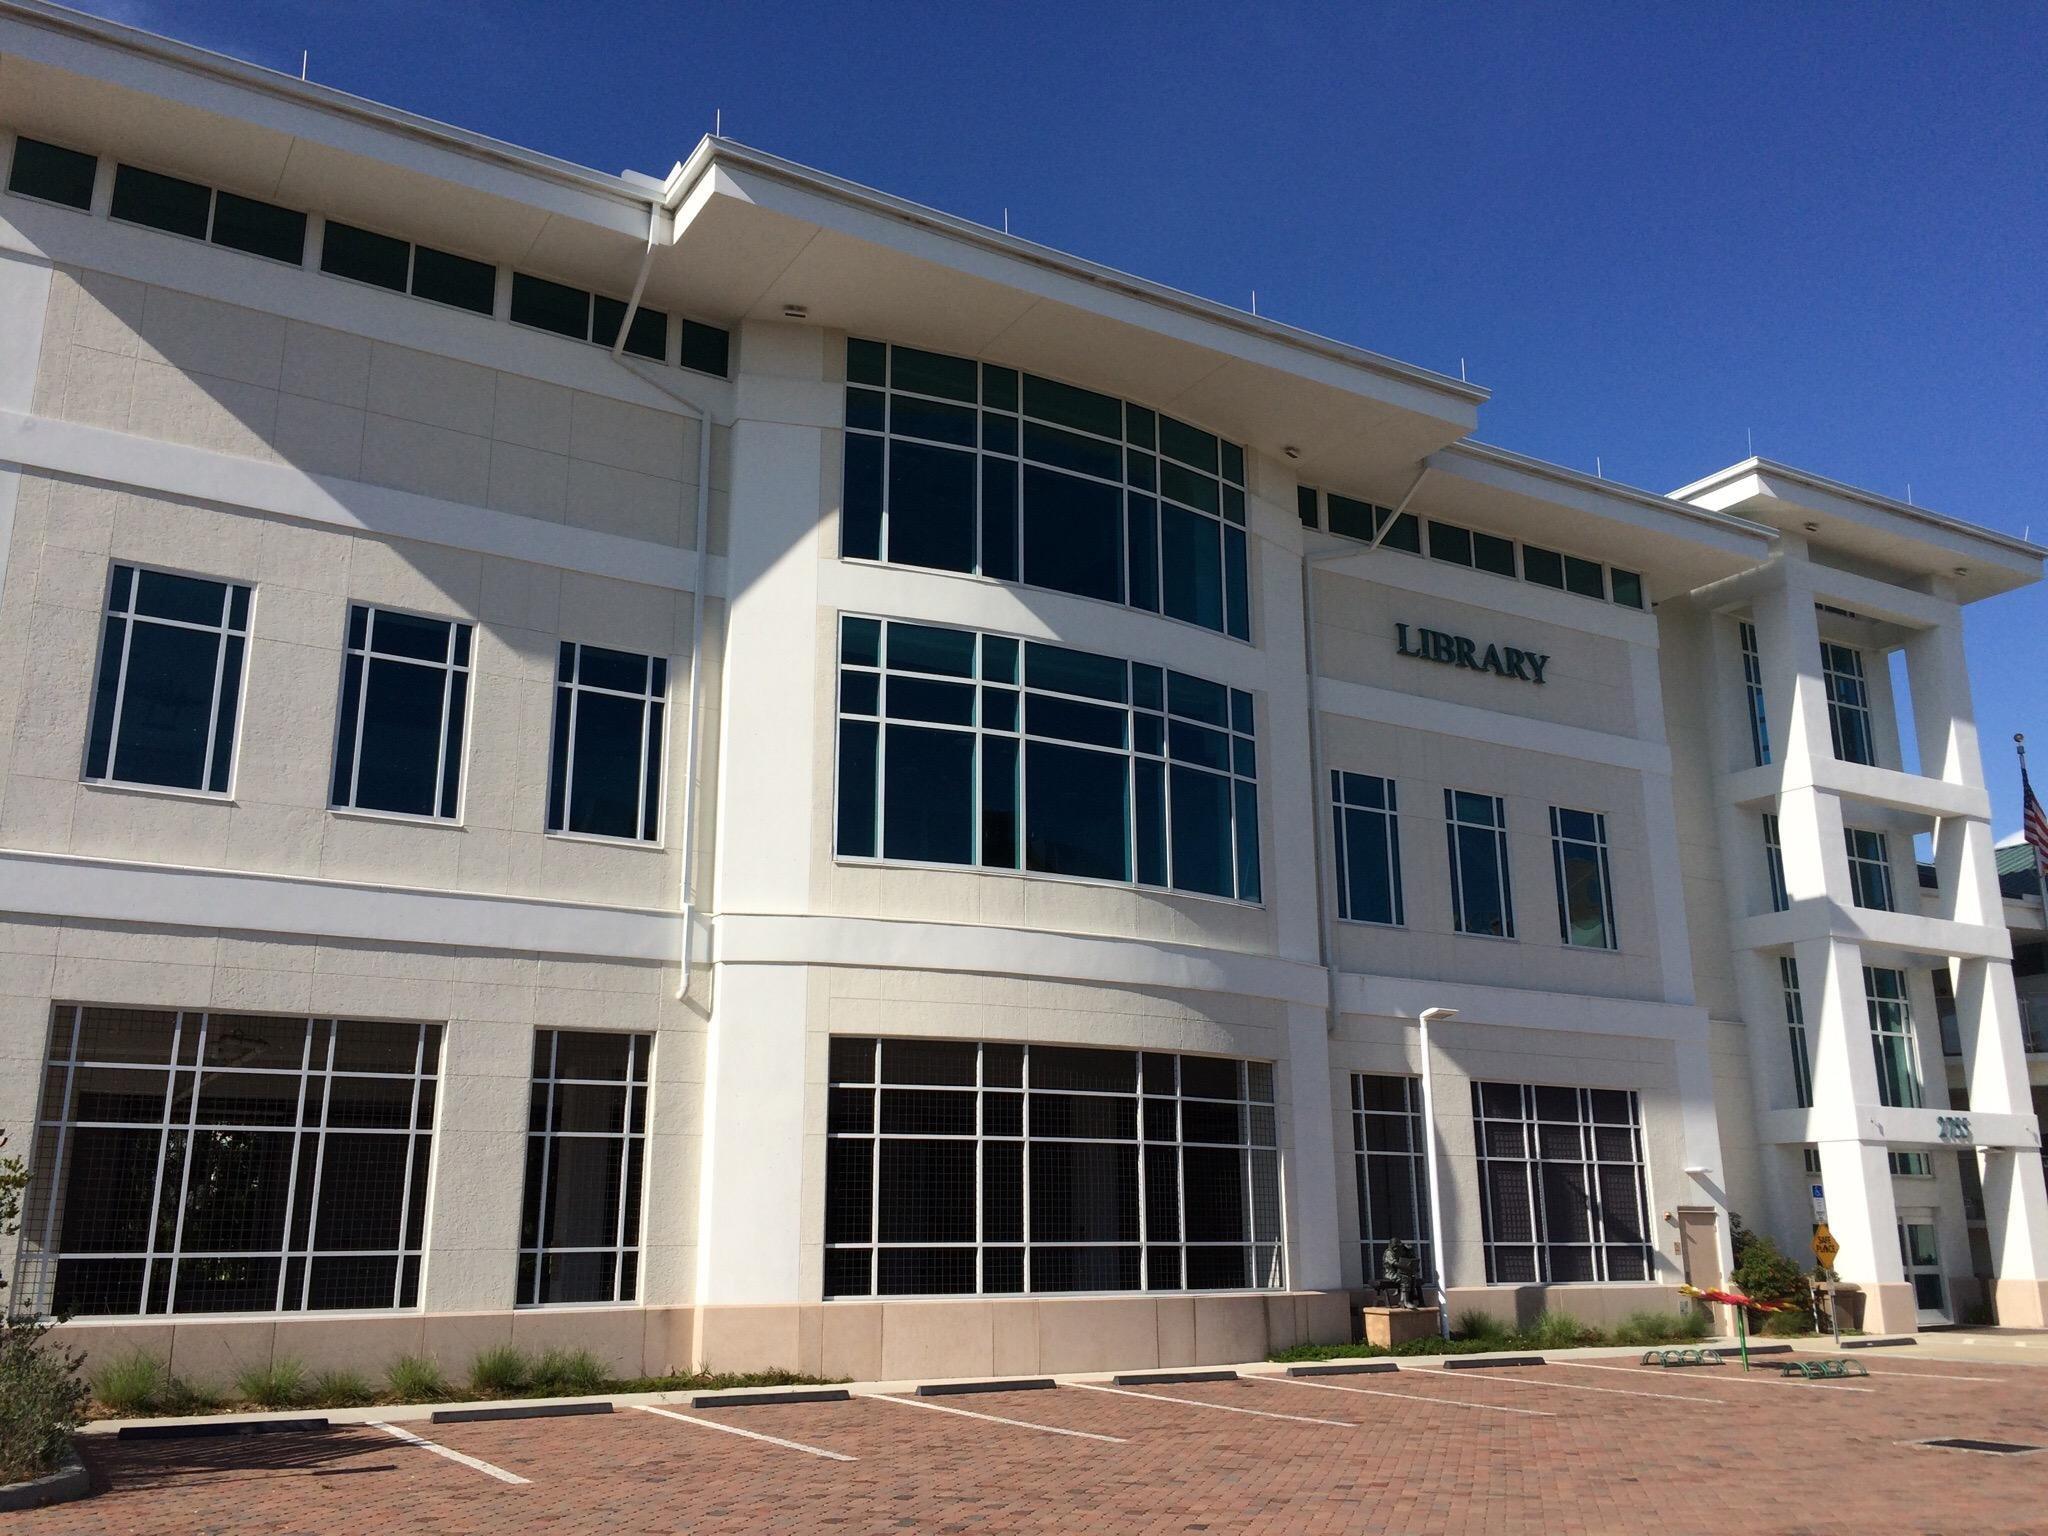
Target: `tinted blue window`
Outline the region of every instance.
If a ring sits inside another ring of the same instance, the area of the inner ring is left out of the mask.
[[[884,737],[887,766],[883,805],[883,857],[908,861],[963,864],[973,861],[973,779],[975,738],[969,733],[891,724]]]
[[[1032,740],[1026,747],[1026,867],[1035,871],[1111,880],[1129,880],[1127,759],[1120,754],[1099,753]]]
[[[1114,486],[1082,480],[1029,464],[1023,470],[1023,580],[1029,584],[1120,603],[1123,597],[1122,551],[1124,542],[1121,490]]]
[[[1173,505],[1161,504],[1162,610],[1167,616],[1221,631],[1224,617],[1224,593],[1218,523]]]
[[[113,571],[88,737],[87,778],[224,793],[228,787],[245,642],[248,589],[214,581],[116,565]]]
[[[975,560],[975,459],[969,454],[934,446],[898,441],[890,449],[887,531],[887,558],[896,563],[959,571],[973,570]]]
[[[1175,889],[1214,895],[1232,895],[1233,842],[1230,780],[1175,764],[1170,771],[1172,883]]]

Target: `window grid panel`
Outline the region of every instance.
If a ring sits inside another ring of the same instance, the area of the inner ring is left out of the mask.
[[[1838,760],[1868,765],[1875,765],[1875,742],[1862,654],[1853,648],[1824,641],[1821,645],[1824,686],[1829,708],[1833,752]]]
[[[1766,863],[1768,893],[1772,912],[1782,912],[1789,909],[1790,901],[1784,867],[1779,819],[1776,814],[1766,813],[1761,816],[1763,841]]]
[[[352,716],[337,723],[349,756],[345,770],[337,750],[335,786],[330,801],[335,808],[458,821],[461,757],[465,733],[472,626],[466,623],[357,604],[350,607],[350,624],[344,655],[344,716],[348,699],[353,696]],[[371,720],[372,695],[379,665],[439,672],[441,694],[436,739],[429,768],[431,786],[425,810],[366,804],[362,792],[362,770]],[[379,648],[379,625],[395,622],[440,626],[445,632],[443,655],[432,659]]]
[[[1844,835],[1854,902],[1860,907],[1884,911],[1895,910],[1894,889],[1889,861],[1888,841],[1884,833],[1860,828],[1844,828]]]
[[[636,1299],[646,1145],[644,1097],[647,1093],[651,1035],[572,1032],[580,1047],[615,1041],[624,1052],[618,1077],[580,1076],[564,1068],[560,1048],[569,1031],[539,1030],[536,1039],[536,1068],[530,1096],[528,1179],[532,1182],[538,1162],[538,1185],[529,1187],[522,1209],[532,1217],[531,1242],[524,1231],[519,1249],[517,1305],[526,1306],[632,1301]],[[617,1147],[617,1167],[604,1186],[579,1191],[578,1207],[594,1199],[612,1212],[607,1242],[549,1242],[564,1148]],[[567,1129],[562,1126],[562,1090],[580,1088],[618,1095],[618,1129]],[[549,1294],[554,1260],[591,1256],[606,1260],[601,1272],[585,1266],[563,1266],[553,1294]]]
[[[563,744],[551,753],[547,829],[551,832],[659,843],[663,796],[661,727],[665,716],[667,667],[662,659],[634,655],[629,658],[640,664],[642,682],[638,692],[590,682],[583,675],[583,660],[589,648],[577,642],[561,641],[555,692],[553,738]],[[635,784],[633,814],[624,831],[572,826],[576,818],[576,779],[580,760],[587,752],[601,757],[618,754],[616,744],[608,749],[582,741],[580,706],[585,695],[637,705],[637,734],[632,755]],[[628,653],[610,652],[611,656],[626,657]]]
[[[1482,1205],[1483,1243],[1488,1284],[1648,1281],[1655,1272],[1636,1092],[1473,1081],[1472,1094]]]
[[[437,1083],[441,1026],[62,1005],[55,1010],[22,1252],[22,1303],[37,1311],[99,1315],[405,1308],[414,1307],[424,1231],[412,1208],[432,1151],[428,1095]],[[392,1071],[339,1065],[338,1048],[355,1041],[367,1052],[382,1035]],[[345,1097],[365,1123],[334,1124],[331,1107]],[[124,1165],[106,1152],[123,1141],[148,1151]],[[395,1102],[405,1123],[378,1121],[380,1107]],[[388,1233],[390,1241],[363,1242],[367,1232]]]
[[[828,1146],[866,1147],[867,1189],[848,1188],[841,1160],[828,1154],[826,1296],[969,1294],[965,1283],[908,1289],[892,1283],[892,1272],[966,1279],[978,1294],[1056,1294],[1076,1291],[1270,1289],[1282,1286],[1280,1195],[1270,1069],[1266,1064],[1087,1048],[1011,1046],[992,1042],[975,1047],[975,1083],[931,1083],[843,1081],[835,1072],[827,1093],[868,1097],[867,1129],[828,1130]],[[973,1237],[906,1239],[885,1236],[882,1217],[918,1216],[917,1189],[889,1189],[884,1149],[891,1146],[972,1148]],[[892,1091],[970,1097],[976,1102],[971,1132],[888,1131],[880,1099]],[[1191,1237],[1186,1153],[1192,1151],[1229,1170],[1232,1236]],[[989,1149],[1016,1147],[1020,1221],[1015,1238],[989,1236]],[[1128,1135],[1041,1133],[1033,1100],[1098,1105],[1130,1129]],[[1132,1154],[1106,1185],[1043,1184],[1034,1149],[1075,1148],[1063,1171],[1087,1173],[1088,1149]],[[1046,1051],[1099,1066],[1128,1064],[1129,1089],[1090,1088],[1042,1075]],[[1172,1237],[1159,1236],[1153,1207],[1155,1175],[1172,1173]],[[990,1131],[989,1107],[998,1096],[1024,1100],[1023,1118],[1013,1132]],[[1181,1068],[1189,1062],[1232,1078],[1228,1093],[1189,1091]],[[991,1081],[990,1052],[1014,1052],[1019,1056],[1015,1083]],[[834,1240],[831,1230],[849,1215],[860,1217],[866,1241]],[[1189,1107],[1212,1114],[1201,1139],[1190,1140],[1184,1128]],[[1172,1135],[1153,1135],[1149,1104],[1169,1114]],[[1239,1277],[1227,1285],[1198,1285],[1190,1275],[1227,1272]],[[1174,1087],[1162,1090],[1146,1073],[1166,1062]],[[1225,1138],[1213,1116],[1227,1109],[1235,1127]],[[1117,1225],[1113,1234],[1081,1229],[1106,1217]],[[866,1047],[879,1042],[836,1037],[834,1047]],[[1099,1283],[1062,1284],[1067,1277]]]
[[[233,757],[232,749],[244,675],[252,591],[248,586],[147,567],[116,564],[110,572],[85,773],[87,780],[151,785],[224,796],[229,789]],[[160,675],[154,681],[173,690],[172,697],[148,696],[138,706],[143,719],[130,719],[137,634],[169,638],[178,634],[212,637],[211,655],[184,657],[181,669],[193,672],[185,700],[175,696],[177,684]],[[198,737],[198,751],[189,775],[160,760],[171,749],[164,740],[144,747],[142,760],[123,767],[124,738],[153,728],[159,736],[170,730]],[[209,620],[144,610],[143,591],[146,582],[184,589],[189,598],[211,598],[203,589],[218,589],[217,613]],[[189,719],[174,725],[181,706]]]
[[[843,538],[841,556],[969,572],[1101,598],[1249,640],[1250,611],[1243,449],[1154,411],[1026,373],[857,338],[850,341],[846,414],[848,501],[872,499],[874,525]],[[1105,569],[1072,585],[1032,578],[1031,553],[1029,489],[1033,475],[1102,488]],[[922,463],[960,459],[957,514],[967,529],[954,550],[920,549],[894,525],[913,513],[897,499],[899,451]],[[943,364],[958,374],[957,393],[939,393],[898,382],[905,357]],[[1034,391],[1053,397],[1086,396],[1106,413],[1094,427],[1033,408]],[[1181,550],[1186,560],[1171,561],[1168,514],[1197,520],[1205,543]],[[1179,459],[1163,440],[1169,428],[1209,443],[1205,467]],[[852,360],[863,355],[876,359],[875,374],[864,373]],[[1179,605],[1169,595],[1179,582],[1190,584]],[[1003,505],[990,498],[992,483],[1000,488]],[[993,379],[1009,380],[998,395]]]
[[[1888,1107],[1919,1108],[1924,1104],[1905,973],[1896,969],[1864,966],[1863,975],[1881,1105]]]
[[[1407,1243],[1416,1257],[1423,1286],[1434,1289],[1425,1136],[1419,1078],[1354,1073],[1351,1083],[1355,1164],[1358,1187],[1362,1283],[1368,1290],[1378,1284],[1388,1244],[1396,1237]],[[1372,1192],[1376,1185],[1398,1196],[1392,1203],[1374,1201]]]
[[[1758,767],[1768,765],[1771,760],[1766,703],[1757,632],[1754,623],[1741,621],[1738,627],[1753,764]]]
[[[1515,931],[1503,798],[1446,788],[1444,794],[1454,930],[1462,934],[1513,939]]]
[[[1604,814],[1550,808],[1550,821],[1561,941],[1568,946],[1619,949],[1613,904],[1612,881]]]
[[[1337,902],[1339,920],[1400,927],[1406,923],[1400,856],[1397,790],[1394,779],[1332,770],[1333,824],[1336,847]]]
[[[1809,1109],[1814,1101],[1808,1036],[1804,1017],[1800,978],[1796,959],[1788,954],[1779,957],[1781,983],[1792,1064],[1796,1107]]]
[[[1005,636],[849,615],[842,617],[835,811],[837,857],[899,864],[956,865],[1150,886],[1256,903],[1262,899],[1258,830],[1255,706],[1249,694],[1164,668]],[[1114,766],[1096,782],[1117,801],[1093,827],[1072,786],[1093,761]],[[891,660],[897,650],[937,643],[951,649],[943,658]],[[966,752],[938,765],[920,754],[947,740],[962,742]],[[900,777],[892,819],[891,758],[909,753],[910,769]],[[1046,750],[1044,799],[1038,800],[1033,748]],[[934,831],[935,805],[954,807],[953,825]]]

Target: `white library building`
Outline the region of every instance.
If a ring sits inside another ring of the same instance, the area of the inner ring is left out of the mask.
[[[2000,871],[1963,642],[1965,608],[2036,583],[2044,551],[2007,535],[1754,457],[1657,495],[1480,443],[1483,388],[1130,276],[712,136],[664,174],[605,174],[50,5],[0,0],[0,1121],[32,1175],[7,1293],[95,1354],[143,1346],[202,1379],[277,1357],[365,1366],[417,1351],[462,1364],[489,1343],[590,1348],[623,1374],[775,1368],[862,1379],[1214,1364],[1351,1336],[1394,1238],[1416,1246],[1452,1311],[1612,1321],[1728,1279],[1735,1218],[1804,1260],[1822,1205],[1865,1328],[2048,1323],[2048,1216],[2035,1094],[2048,1094],[2043,922],[2031,865]]]

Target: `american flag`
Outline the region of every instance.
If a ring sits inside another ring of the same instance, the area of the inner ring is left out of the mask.
[[[2023,819],[2025,840],[2034,849],[2037,872],[2044,873],[2044,881],[2048,881],[2048,817],[2033,791],[2023,762],[2021,766],[2023,793]]]

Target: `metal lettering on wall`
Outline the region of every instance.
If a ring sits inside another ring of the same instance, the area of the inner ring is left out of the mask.
[[[1549,655],[1530,652],[1511,646],[1486,645],[1482,651],[1473,639],[1418,626],[1412,631],[1408,624],[1396,623],[1397,653],[1405,656],[1531,682],[1540,685],[1545,682],[1544,672],[1550,659]]]

